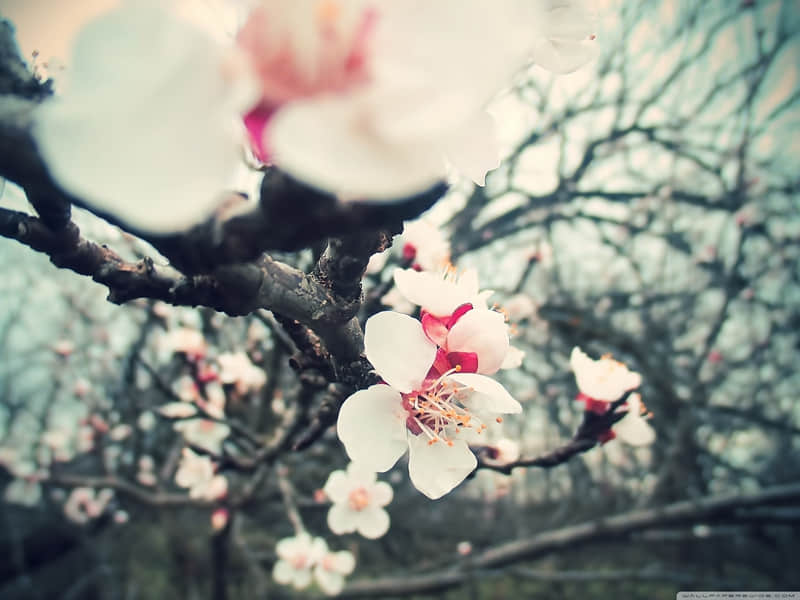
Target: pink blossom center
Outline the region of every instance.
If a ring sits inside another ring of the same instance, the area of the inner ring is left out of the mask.
[[[370,504],[370,493],[363,487],[358,487],[350,492],[348,499],[348,502],[351,509],[355,511],[362,511]]]
[[[323,570],[330,571],[330,572],[335,571],[335,563],[333,557],[329,555],[327,555],[321,560],[320,565]]]
[[[349,14],[346,6],[335,0],[320,0],[312,7],[299,3],[291,8],[260,6],[253,11],[237,37],[238,44],[250,57],[262,86],[262,106],[276,106],[286,101],[327,92],[340,92],[354,85],[364,82],[368,77],[369,42],[377,16],[373,10],[362,10],[360,14]]]
[[[306,568],[309,562],[307,555],[301,553],[296,555],[292,557],[290,561],[289,561],[295,570],[300,570]]]

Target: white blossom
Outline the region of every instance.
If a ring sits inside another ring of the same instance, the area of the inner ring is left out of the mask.
[[[327,518],[329,527],[335,534],[340,535],[356,531],[366,538],[376,539],[384,535],[388,530],[390,522],[389,516],[383,508],[392,500],[393,494],[392,488],[388,483],[376,481],[376,473],[359,468],[355,463],[350,463],[346,471],[336,470],[330,474],[323,490],[333,504],[329,510]]]
[[[223,440],[230,434],[230,427],[226,424],[217,422],[209,419],[196,418],[177,422],[172,426],[175,430],[181,432],[185,441],[190,444],[202,448],[215,455],[221,454]]]
[[[222,475],[215,475],[215,465],[208,456],[199,455],[188,448],[184,448],[178,468],[175,474],[175,482],[179,487],[188,488],[190,497],[209,501],[217,499],[227,494],[227,479]]]
[[[234,385],[238,393],[243,394],[257,391],[264,386],[267,380],[266,374],[263,370],[252,363],[246,353],[241,351],[234,353],[222,353],[217,359],[220,366],[219,378],[222,383]]]
[[[436,345],[428,339],[419,322],[407,316],[384,311],[373,316],[366,322],[365,345],[367,357],[386,384],[375,385],[355,393],[346,400],[339,413],[337,432],[351,460],[363,468],[379,472],[387,471],[408,449],[409,455],[409,475],[415,487],[433,500],[453,490],[476,466],[477,462],[468,445],[469,441],[480,437],[495,413],[520,413],[521,407],[498,382],[477,373],[460,373],[457,367],[431,380],[427,377],[437,355]]]
[[[605,402],[612,402],[622,397],[625,392],[637,388],[641,383],[641,377],[638,373],[630,371],[626,365],[607,356],[597,360],[592,359],[576,346],[571,353],[570,362],[580,392],[592,399]]]

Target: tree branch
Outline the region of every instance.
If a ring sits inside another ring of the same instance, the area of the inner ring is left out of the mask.
[[[636,532],[671,525],[689,524],[713,521],[735,523],[738,518],[737,510],[800,502],[800,483],[765,488],[760,491],[745,494],[738,492],[683,501],[656,508],[635,511],[544,532],[530,538],[517,540],[494,547],[474,556],[470,564],[472,568],[480,570],[500,568],[520,561],[538,558],[556,552],[590,543],[606,540],[624,539]],[[375,597],[396,596],[436,592],[462,585],[468,576],[464,568],[460,566],[431,574],[378,579],[367,581],[356,581],[348,585],[340,597]]]

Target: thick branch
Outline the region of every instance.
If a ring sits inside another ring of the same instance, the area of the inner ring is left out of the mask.
[[[800,502],[800,483],[767,488],[760,491],[747,494],[735,493],[689,500],[651,509],[635,511],[616,516],[578,524],[542,533],[531,538],[518,540],[500,545],[476,555],[470,563],[471,569],[480,570],[500,568],[520,561],[538,558],[558,551],[604,540],[623,539],[636,532],[665,526],[709,522],[737,522],[738,517],[737,510],[742,509]],[[341,597],[377,597],[407,595],[418,593],[430,593],[459,586],[470,576],[462,566],[430,574],[354,582],[347,587]]]

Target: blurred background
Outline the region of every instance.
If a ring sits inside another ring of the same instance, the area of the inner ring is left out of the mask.
[[[568,358],[576,344],[595,357],[609,353],[643,375],[641,393],[658,436],[652,445],[637,449],[613,440],[554,468],[516,469],[509,475],[485,469],[440,501],[430,502],[410,485],[403,460],[384,477],[395,489],[389,534],[377,541],[329,535],[325,521],[328,504],[317,493],[332,470],[345,467],[346,457],[333,431],[305,451],[280,455],[305,526],[356,555],[358,563],[345,597],[530,598],[669,598],[686,589],[800,589],[796,552],[800,551],[800,175],[800,8],[794,0],[711,2],[632,0],[604,5],[599,60],[573,74],[556,77],[534,66],[493,104],[508,158],[481,189],[461,182],[427,216],[450,240],[453,264],[476,269],[514,325],[513,344],[525,352],[522,366],[499,377],[524,407],[523,415],[505,420],[502,435],[517,442],[522,456],[541,455],[569,440],[583,416]],[[244,351],[267,378],[260,386],[224,385],[232,454],[273,434],[313,402],[314,381],[300,382],[288,364],[291,350],[268,312],[234,319],[211,311],[137,300],[121,308],[105,301],[105,289],[4,238],[0,243],[0,598],[283,598],[316,596],[278,586],[271,581],[275,542],[293,534],[277,479],[258,467],[232,464],[226,474],[242,502],[230,508],[223,537],[211,522],[213,507],[191,499],[172,482],[182,441],[157,408],[181,397],[197,372],[176,332],[200,331],[210,363],[224,353]],[[133,258],[152,252],[145,244],[85,213],[76,217],[86,235]],[[395,252],[383,270],[368,274],[365,317],[378,309],[400,256]],[[99,490],[98,514],[68,506],[76,486]],[[23,194],[10,183],[3,187],[2,206],[25,207]],[[279,257],[303,269],[313,266],[310,252]],[[40,16],[18,26],[23,41],[46,20]],[[502,559],[488,567],[478,561],[494,548]]]

